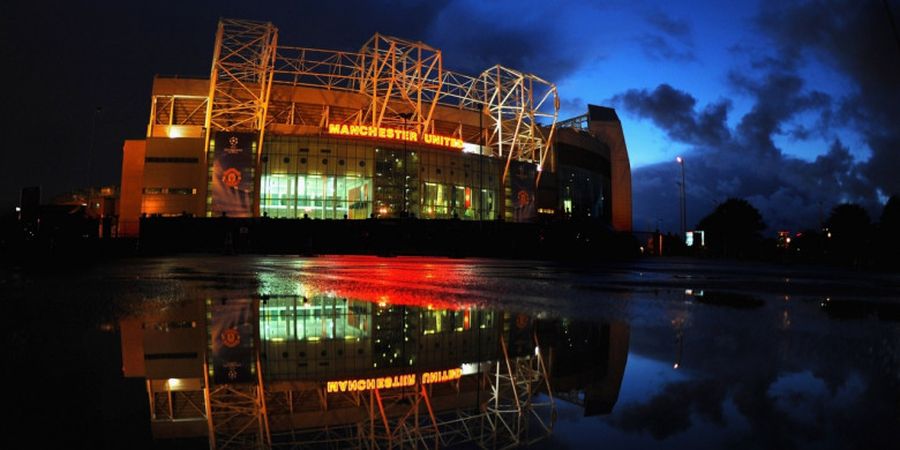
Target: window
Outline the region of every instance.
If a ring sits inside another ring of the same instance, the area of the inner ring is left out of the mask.
[[[364,219],[370,214],[373,191],[371,177],[292,174],[263,175],[261,182],[262,192],[262,210],[267,212],[272,217],[302,218],[306,215],[311,218],[328,219],[342,219],[345,215],[352,219]]]
[[[197,192],[197,188],[171,188],[151,187],[147,187],[142,190],[143,194],[152,195],[168,194],[171,195],[195,195]]]
[[[364,359],[346,357],[351,354],[365,354],[371,338],[372,323],[371,304],[337,297],[321,295],[310,298],[302,297],[272,298],[260,307],[260,322],[261,353],[269,355],[281,355],[280,358],[266,359],[265,374],[274,379],[294,379],[307,376],[322,375],[319,371],[335,365],[349,369],[363,369],[367,363]]]

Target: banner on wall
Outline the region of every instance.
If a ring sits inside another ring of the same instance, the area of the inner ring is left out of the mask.
[[[211,362],[213,370],[213,381],[217,384],[223,384],[255,382],[254,369],[255,364],[254,343],[256,332],[256,315],[253,300],[245,299],[215,301],[210,307],[211,319],[210,326],[212,354]]]
[[[219,131],[215,134],[211,144],[213,174],[210,189],[212,202],[210,209],[213,216],[219,216],[224,214],[230,217],[252,217],[255,182],[254,178],[256,162],[255,153],[258,147],[256,142],[258,135],[254,133],[240,133]]]
[[[510,357],[526,356],[532,354],[535,346],[534,335],[534,322],[531,317],[521,313],[511,314],[510,319],[508,342],[508,353]]]
[[[535,196],[536,165],[534,164],[516,161],[512,161],[510,167],[510,177],[509,175],[512,199],[513,220],[516,222],[527,222],[532,220],[536,217]]]

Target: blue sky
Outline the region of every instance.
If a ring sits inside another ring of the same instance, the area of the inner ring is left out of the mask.
[[[750,65],[748,52],[764,54],[770,44],[765,37],[761,37],[753,22],[759,5],[751,1],[723,5],[717,2],[692,1],[674,4],[670,2],[623,2],[621,9],[596,11],[597,17],[584,17],[572,19],[585,25],[594,21],[609,21],[622,24],[605,30],[606,34],[592,43],[598,53],[591,56],[597,59],[557,82],[561,95],[569,98],[576,97],[590,103],[611,104],[615,95],[629,89],[651,87],[666,83],[692,94],[701,106],[726,98],[733,102],[728,124],[735,127],[739,118],[751,109],[752,100],[736,91],[728,82],[727,71]],[[626,132],[634,169],[655,162],[674,161],[676,156],[685,152],[685,147],[666,138],[665,133],[649,121],[626,112],[620,114]],[[846,95],[853,87],[845,78],[818,61],[808,61],[802,72],[808,89],[831,93],[836,96]],[[830,142],[820,137],[799,140],[779,134],[775,141],[785,153],[809,160],[827,151]],[[868,154],[867,148],[851,130],[839,130],[843,139],[859,145],[851,147],[853,155],[865,158]],[[665,58],[648,37],[662,37],[677,55]],[[672,36],[658,26],[660,19],[685,27],[683,36]],[[571,103],[566,103],[563,117],[584,113]],[[798,123],[813,122],[817,119],[813,113],[797,118]]]

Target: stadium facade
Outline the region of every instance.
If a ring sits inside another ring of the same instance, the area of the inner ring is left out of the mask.
[[[457,218],[465,220],[535,221],[540,216],[595,219],[618,231],[631,231],[630,164],[621,125],[613,109],[589,105],[584,116],[558,121],[559,99],[555,85],[534,75],[495,65],[475,77],[443,69],[441,51],[425,44],[376,34],[356,52],[281,46],[277,29],[270,23],[222,19],[217,30],[210,78],[155,77],[146,138],[124,142],[119,218],[119,235],[137,234],[140,216],[253,217],[331,219],[361,219],[375,217]]]

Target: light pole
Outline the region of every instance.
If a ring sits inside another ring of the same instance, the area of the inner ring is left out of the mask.
[[[681,229],[681,239],[686,239],[686,208],[685,183],[684,158],[680,156],[676,156],[676,161],[679,165],[681,169],[680,198]]]

